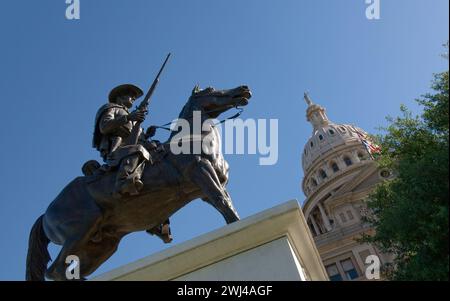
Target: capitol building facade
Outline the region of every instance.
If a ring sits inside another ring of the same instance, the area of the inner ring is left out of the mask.
[[[310,231],[312,235],[330,280],[340,281],[344,280],[367,280],[365,272],[369,264],[366,260],[368,256],[375,255],[379,258],[380,264],[391,261],[390,256],[380,253],[374,246],[356,241],[364,233],[370,234],[374,230],[366,223],[362,219],[367,212],[366,201],[370,193],[379,182],[390,178],[391,174],[385,170],[380,170],[374,161],[372,154],[378,150],[377,146],[371,142],[366,132],[356,126],[345,124],[336,124],[329,120],[323,107],[314,103],[306,93],[305,100],[308,106],[306,116],[313,128],[312,135],[305,145],[302,155],[302,168],[304,172],[304,177],[301,183],[301,188],[306,196],[302,209]]]

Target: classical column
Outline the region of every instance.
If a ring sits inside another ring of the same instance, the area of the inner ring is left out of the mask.
[[[326,173],[328,178],[331,178],[334,172],[330,166],[328,161],[327,163],[323,168]]]
[[[357,150],[353,150],[351,153],[351,157],[353,158],[351,158],[353,162],[359,162],[361,161],[357,154],[358,152]]]
[[[316,235],[320,235],[321,233],[317,224],[315,221],[314,216],[313,218],[312,213],[309,217],[310,220],[312,225],[313,225],[314,230],[316,234]]]
[[[342,154],[338,157],[337,157],[335,161],[339,168],[341,170],[345,169],[347,166],[344,161],[343,159],[343,155]]]
[[[324,224],[327,230],[330,231],[332,230],[332,228],[329,220],[321,203],[319,201],[318,206],[318,207],[320,211]]]

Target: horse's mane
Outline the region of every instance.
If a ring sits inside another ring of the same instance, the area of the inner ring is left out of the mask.
[[[187,101],[180,112],[178,116],[178,119],[183,118],[187,119],[189,113],[193,111],[192,106],[193,106],[192,99],[192,95]],[[179,132],[180,131],[173,130],[175,131],[171,131],[171,133],[167,141],[163,142],[166,143],[170,143],[171,140],[175,134]]]

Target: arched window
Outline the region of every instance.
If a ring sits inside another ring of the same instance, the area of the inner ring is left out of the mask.
[[[353,164],[353,163],[349,157],[347,156],[346,155],[343,159],[346,165],[349,166]]]
[[[391,174],[389,170],[385,169],[383,169],[380,173],[381,177],[386,178],[388,178]]]
[[[365,156],[363,152],[358,152],[357,155],[360,160],[365,160]]]
[[[332,162],[331,165],[331,169],[332,167],[333,172],[338,172],[339,170],[339,168],[336,162]]]
[[[327,176],[326,172],[322,169],[320,169],[319,172],[319,174],[322,179],[326,179],[327,177]]]

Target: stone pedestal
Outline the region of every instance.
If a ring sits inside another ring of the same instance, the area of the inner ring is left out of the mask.
[[[111,271],[92,279],[97,281],[114,280],[124,281],[131,280],[143,281],[150,280],[197,280],[222,281],[260,280],[264,281],[289,280],[299,281],[306,280],[328,280],[328,278],[300,207],[297,200],[293,200],[259,213],[167,249]]]

